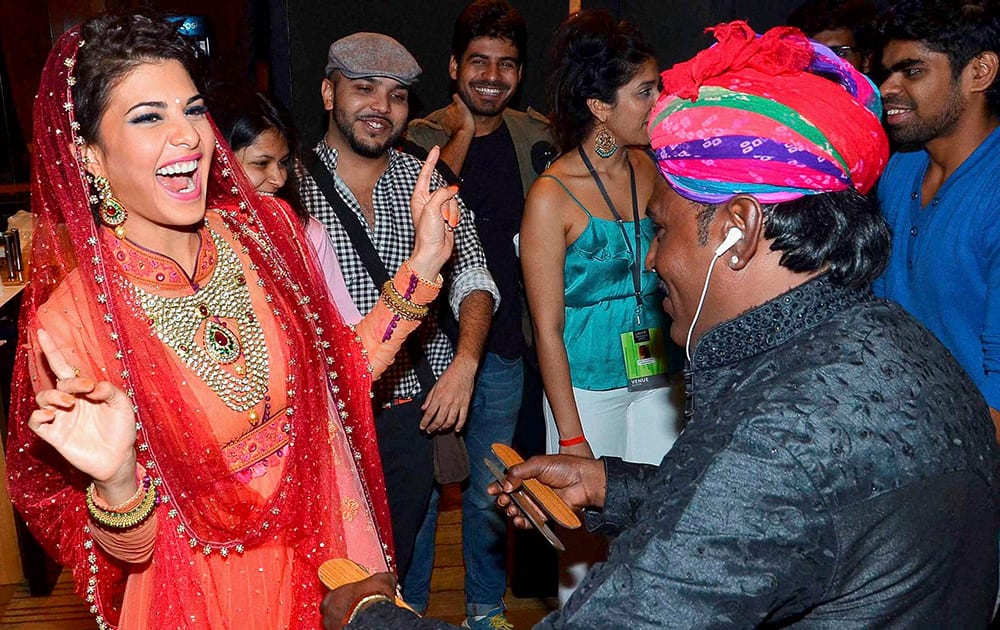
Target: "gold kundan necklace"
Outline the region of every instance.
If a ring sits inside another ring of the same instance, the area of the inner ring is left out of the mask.
[[[268,389],[269,375],[268,349],[260,322],[255,317],[248,287],[239,259],[228,243],[212,230],[208,229],[217,251],[217,263],[210,280],[192,296],[166,297],[152,294],[126,280],[126,285],[136,297],[149,323],[161,341],[173,350],[188,367],[230,408],[239,412],[251,410],[251,422],[257,420],[253,408],[264,399]],[[227,321],[236,321],[238,333],[231,330]],[[242,356],[243,366],[237,363]]]

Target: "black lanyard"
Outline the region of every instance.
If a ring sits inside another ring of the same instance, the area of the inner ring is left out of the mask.
[[[582,147],[578,145],[578,151],[583,161],[609,208],[621,232],[629,253],[633,256],[632,273],[636,305],[636,325],[641,325],[642,298],[640,277],[641,261],[641,246],[635,173],[627,154],[626,161],[630,176],[630,183],[633,213],[633,222],[635,230],[635,249],[631,244],[625,231],[623,219],[615,207],[600,178]]]

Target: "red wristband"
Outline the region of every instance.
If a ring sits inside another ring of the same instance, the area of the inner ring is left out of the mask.
[[[558,444],[562,447],[569,447],[581,444],[585,442],[586,438],[584,434],[581,434],[575,437],[567,439],[560,439]]]

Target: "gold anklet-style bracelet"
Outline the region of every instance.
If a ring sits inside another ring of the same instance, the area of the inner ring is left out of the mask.
[[[86,503],[91,519],[101,526],[112,529],[129,529],[141,523],[151,516],[156,506],[156,490],[152,483],[148,483],[148,477],[143,483],[148,485],[141,501],[133,510],[122,513],[107,511],[97,506],[94,499],[94,492],[95,486],[92,482],[88,487],[86,493]]]
[[[375,603],[383,601],[393,603],[392,598],[382,594],[377,593],[363,596],[356,601],[351,608],[345,618],[342,625],[346,626],[353,622],[361,610]]]
[[[428,314],[429,308],[425,305],[418,305],[406,298],[397,291],[392,280],[388,280],[383,284],[381,293],[383,298],[390,310],[403,319],[414,320],[420,320]]]
[[[433,281],[426,279],[422,276],[414,271],[410,265],[408,258],[403,264],[404,271],[410,275],[417,278],[420,284],[421,284],[432,290],[438,290],[442,288],[443,284],[443,279],[440,273],[438,274],[436,279]]]

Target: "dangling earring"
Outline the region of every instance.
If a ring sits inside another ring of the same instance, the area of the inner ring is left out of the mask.
[[[614,155],[618,151],[617,139],[611,130],[602,122],[598,128],[594,138],[594,149],[596,154],[601,157],[607,159]]]
[[[117,200],[113,197],[108,179],[102,176],[94,175],[93,180],[98,192],[99,206],[99,216],[102,224],[114,229],[115,236],[119,239],[124,239],[126,235],[125,224],[128,217],[127,209]]]

